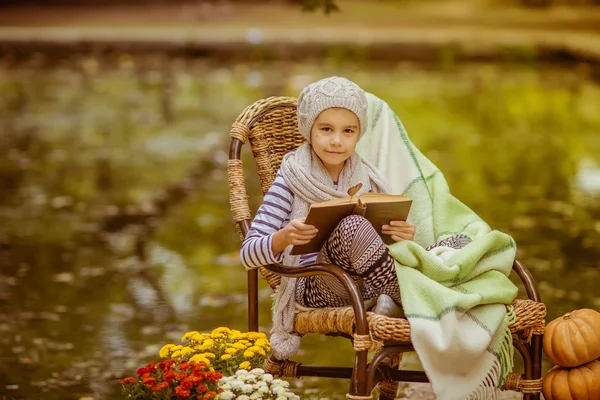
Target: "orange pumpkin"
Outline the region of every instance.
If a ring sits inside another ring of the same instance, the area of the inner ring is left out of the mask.
[[[580,309],[564,315],[554,320],[547,325],[544,336],[543,343],[543,349],[549,360],[554,364],[565,367],[574,367],[582,365],[600,357],[600,313],[591,309]]]
[[[600,362],[596,361],[591,362],[576,368],[565,368],[557,366],[552,369],[544,376],[542,392],[546,400],[596,400],[600,399]]]

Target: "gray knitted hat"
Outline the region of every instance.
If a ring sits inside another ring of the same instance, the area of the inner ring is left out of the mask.
[[[354,83],[343,77],[328,77],[311,84],[302,90],[298,98],[297,113],[298,124],[300,133],[310,142],[310,134],[313,124],[320,113],[329,108],[337,107],[346,109],[353,112],[358,118],[360,125],[360,138],[365,133],[367,126],[367,99],[364,90]]]

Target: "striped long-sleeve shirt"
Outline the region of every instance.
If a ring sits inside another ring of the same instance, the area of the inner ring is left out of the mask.
[[[294,199],[294,194],[287,185],[279,170],[275,179],[269,190],[264,197],[263,203],[259,208],[250,229],[243,242],[240,254],[241,260],[243,264],[246,268],[255,268],[277,262],[282,262],[283,256],[283,252],[279,254],[273,254],[272,249],[272,242],[273,234],[285,226],[289,223]],[[318,253],[303,254],[300,259],[300,265],[307,265],[315,262]]]

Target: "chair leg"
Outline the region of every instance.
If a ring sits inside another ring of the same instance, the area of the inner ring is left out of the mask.
[[[536,380],[541,378],[542,366],[542,335],[533,335],[530,342],[526,347],[527,357],[524,357],[524,379],[529,380]],[[540,400],[541,394],[539,393],[525,393],[522,400]]]
[[[368,363],[367,361],[368,351],[358,351],[355,355],[355,361],[350,388],[347,398],[353,400],[355,400],[371,398],[371,394],[369,391],[369,385],[367,377],[367,369]]]
[[[389,372],[397,369],[401,358],[403,347],[405,351],[407,346],[395,346],[393,347],[385,347],[378,350],[372,360],[367,369],[368,385],[370,391],[376,387],[379,389],[379,400],[392,400],[396,398],[399,382],[393,380]],[[376,376],[378,372],[380,376]]]

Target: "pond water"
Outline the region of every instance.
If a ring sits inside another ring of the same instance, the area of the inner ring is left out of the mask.
[[[443,170],[454,193],[494,227],[513,235],[519,247],[518,258],[534,273],[550,319],[577,308],[600,308],[600,87],[586,78],[586,66],[562,69],[536,65],[445,65],[437,67],[407,64],[365,65],[330,60],[322,65],[266,63],[224,65],[202,60],[170,60],[157,56],[134,57],[124,54],[100,59],[78,56],[50,66],[40,54],[25,60],[0,61],[0,397],[14,399],[118,399],[120,390],[114,380],[132,374],[139,365],[157,357],[163,343],[176,343],[187,330],[209,331],[221,325],[246,330],[245,274],[237,258],[240,243],[230,218],[224,162],[227,156],[229,126],[248,103],[269,95],[296,95],[305,84],[324,76],[335,74],[349,77],[390,103],[404,123],[414,143]],[[325,365],[352,361],[351,345],[341,338],[306,337],[298,360]],[[343,398],[347,381],[304,378],[293,385],[305,396]],[[261,282],[261,330],[269,330],[270,289]],[[253,208],[261,202],[257,179],[247,174]]]

